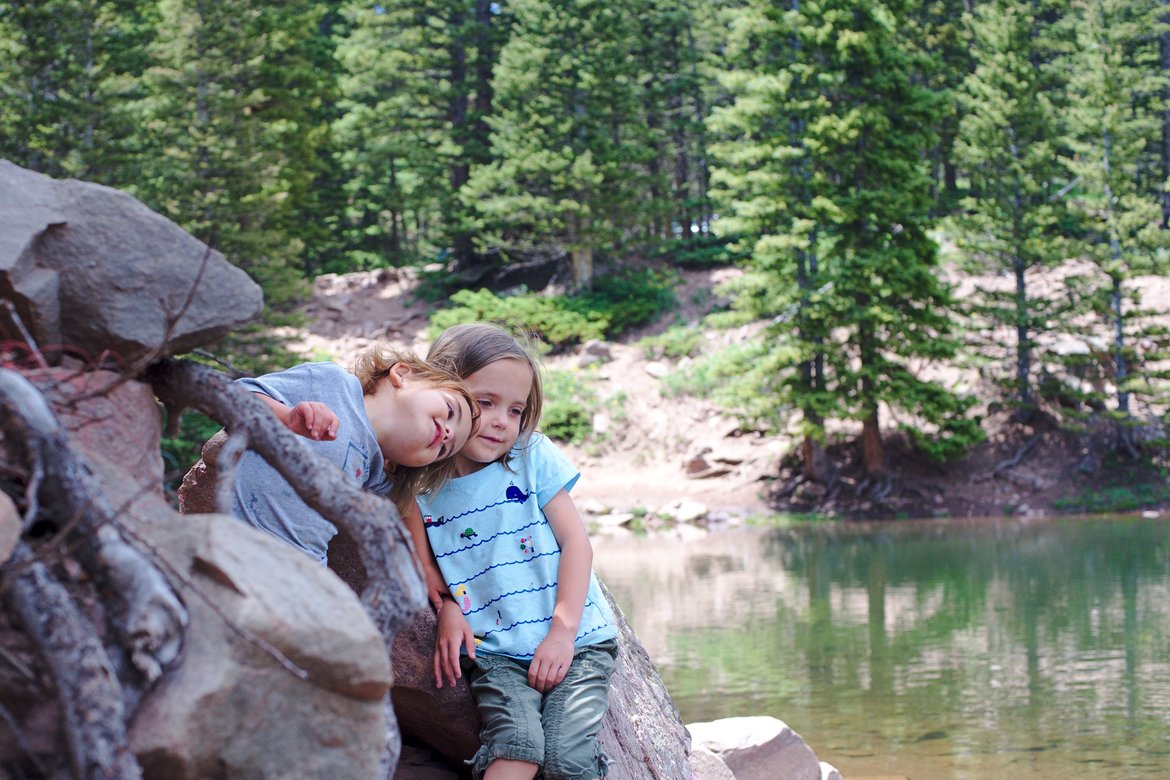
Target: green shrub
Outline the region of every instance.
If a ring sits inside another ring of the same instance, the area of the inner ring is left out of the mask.
[[[583,444],[592,432],[592,417],[598,403],[596,394],[590,382],[584,381],[580,371],[550,370],[544,375],[544,393],[545,397],[540,427],[541,431],[552,439],[576,445]]]
[[[494,321],[529,332],[558,350],[588,340],[614,337],[630,327],[648,322],[678,305],[673,292],[673,275],[651,270],[621,272],[598,278],[591,290],[575,296],[559,295],[547,296],[528,293],[500,297],[487,289],[458,291],[449,298],[451,306],[432,314],[428,336],[433,339],[446,328],[458,324],[477,321]]]
[[[1162,484],[1146,482],[1133,485],[1107,487],[1103,489],[1082,491],[1076,495],[1053,501],[1053,508],[1062,513],[1080,513],[1103,514],[1131,512],[1139,509],[1155,507],[1170,498],[1170,488]]]
[[[591,289],[578,295],[566,297],[564,304],[569,309],[583,313],[600,313],[607,321],[606,336],[613,337],[632,327],[651,322],[663,313],[675,309],[678,302],[673,290],[678,280],[674,274],[652,269],[624,270],[617,273],[595,278]]]
[[[663,333],[641,339],[638,344],[647,359],[653,360],[663,358],[680,358],[695,355],[702,341],[703,333],[698,327],[673,326]]]
[[[601,313],[573,311],[563,305],[563,296],[540,296],[529,294],[501,297],[484,288],[478,291],[462,290],[451,296],[452,307],[437,311],[432,315],[428,336],[433,339],[448,327],[468,322],[485,321],[500,322],[510,327],[521,329],[555,347],[565,346],[596,338],[603,338],[609,322]]]
[[[654,253],[658,257],[678,267],[696,269],[731,265],[747,257],[747,252],[735,246],[738,237],[706,235],[668,241],[658,246]]]

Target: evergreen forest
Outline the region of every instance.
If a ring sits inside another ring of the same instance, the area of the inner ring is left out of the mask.
[[[603,0],[6,0],[0,7],[0,157],[52,176],[86,179],[125,190],[218,249],[264,287],[267,310],[260,330],[287,322],[319,274],[419,265],[448,317],[513,315],[557,345],[606,335],[670,307],[670,269],[726,264],[742,268],[713,324],[764,323],[745,347],[719,356],[727,402],[762,424],[798,426],[806,472],[820,470],[829,421],[850,421],[860,433],[857,454],[872,475],[885,468],[884,436],[896,425],[934,459],[956,458],[986,436],[971,393],[930,369],[955,364],[978,369],[1021,422],[1059,395],[1115,429],[1114,447],[1131,456],[1163,442],[1169,333],[1142,299],[1143,279],[1167,275],[1170,204],[1170,3],[1151,0]],[[559,295],[506,297],[478,287],[487,272],[549,256],[564,258],[569,280]],[[1062,279],[1059,296],[1034,282],[1046,274]]]

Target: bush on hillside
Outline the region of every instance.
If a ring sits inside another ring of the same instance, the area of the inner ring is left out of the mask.
[[[592,339],[613,338],[629,328],[649,322],[677,305],[677,300],[673,292],[674,280],[670,274],[652,270],[621,272],[596,279],[592,289],[577,295],[539,295],[530,292],[502,297],[486,289],[459,291],[450,297],[451,306],[432,314],[428,336],[433,339],[446,328],[467,322],[494,321],[529,333],[559,350]]]

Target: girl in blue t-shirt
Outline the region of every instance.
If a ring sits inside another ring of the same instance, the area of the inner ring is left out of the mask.
[[[604,776],[606,767],[596,739],[608,704],[608,681],[614,665],[617,632],[613,615],[592,572],[592,549],[582,520],[568,493],[580,475],[549,440],[535,431],[543,402],[539,366],[534,356],[501,327],[481,323],[450,327],[434,343],[426,359],[462,377],[480,407],[479,426],[455,459],[455,476],[438,491],[418,497],[418,512],[403,513],[419,550],[438,621],[434,666],[436,685],[453,684],[466,671],[483,720],[480,749],[471,762],[475,776],[496,780],[530,780],[541,769],[545,778],[585,779]]]

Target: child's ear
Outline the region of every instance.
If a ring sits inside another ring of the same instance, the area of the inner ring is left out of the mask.
[[[404,386],[412,372],[412,370],[407,364],[399,362],[394,364],[390,369],[388,374],[388,378],[392,386],[396,388],[400,388]]]

